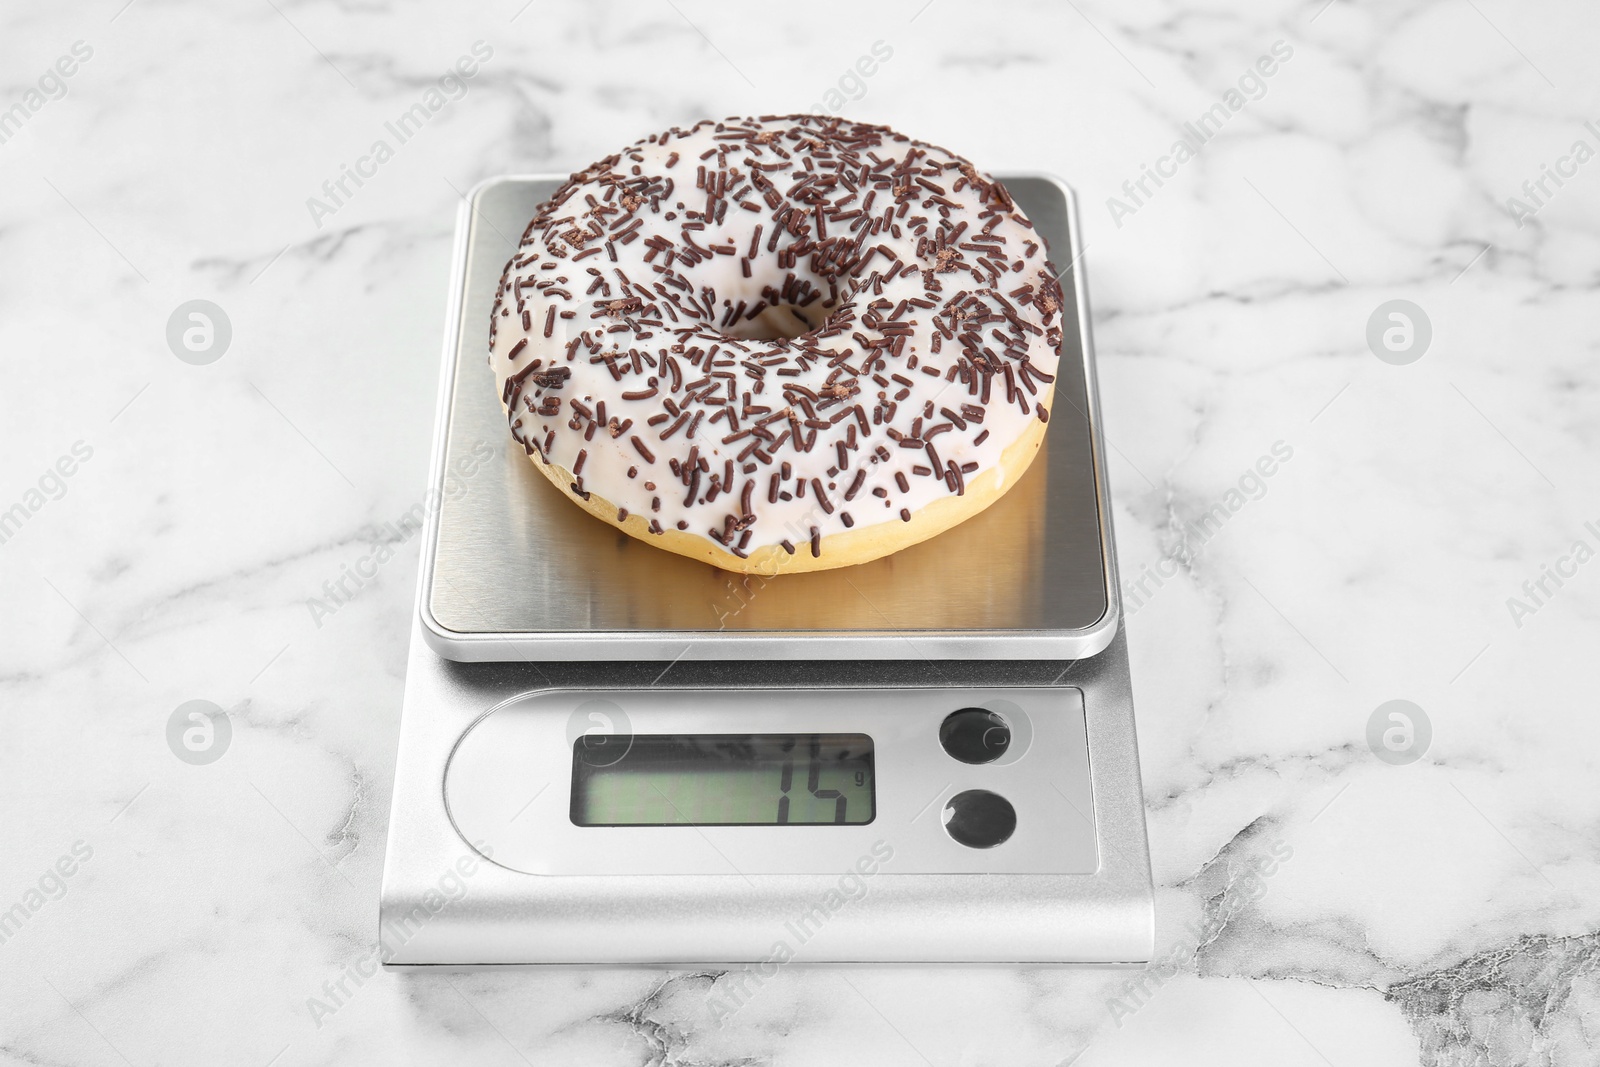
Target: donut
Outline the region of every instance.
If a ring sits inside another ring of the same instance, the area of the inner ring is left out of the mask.
[[[709,121],[651,136],[572,175],[534,214],[504,270],[491,313],[489,359],[513,438],[548,480],[592,515],[649,544],[735,572],[773,575],[863,564],[934,536],[983,511],[1019,480],[1043,444],[1063,334],[1062,291],[1041,238],[1003,186],[958,155],[880,127],[811,114]]]

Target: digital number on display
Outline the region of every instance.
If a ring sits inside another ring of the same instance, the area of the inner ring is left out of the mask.
[[[864,734],[737,734],[610,736],[592,747],[581,737],[574,745],[570,820],[578,826],[855,825],[870,823],[876,814],[872,739]]]

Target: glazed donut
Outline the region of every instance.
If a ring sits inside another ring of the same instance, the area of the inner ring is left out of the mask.
[[[575,174],[539,207],[505,269],[493,304],[489,357],[513,436],[547,478],[593,515],[644,541],[731,571],[775,574],[860,564],[925,540],[982,511],[1019,480],[1043,442],[1062,337],[1062,292],[1040,237],[1003,187],[957,155],[880,127],[810,115],[705,122],[650,137]]]

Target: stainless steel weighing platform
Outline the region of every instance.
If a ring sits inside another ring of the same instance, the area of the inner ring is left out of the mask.
[[[857,567],[773,578],[729,574],[631,539],[573,507],[512,444],[486,359],[489,310],[502,268],[529,218],[562,179],[534,175],[490,179],[467,196],[458,226],[427,519],[381,896],[380,935],[387,965],[654,964],[893,962],[1139,963],[1153,952],[1153,898],[1074,194],[1049,176],[1013,175],[1002,179],[1045,238],[1071,301],[1046,450],[1005,498],[959,527],[887,558]],[[616,789],[639,789],[652,753],[729,752],[728,738],[752,770],[727,788],[760,789],[810,744],[810,794],[796,792],[799,817],[731,825],[656,805],[657,815],[615,815]],[[985,753],[962,752],[958,724],[986,714]]]

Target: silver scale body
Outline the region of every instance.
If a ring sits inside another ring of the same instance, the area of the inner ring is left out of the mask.
[[[1049,176],[1014,175],[1003,180],[1047,241],[1071,300],[1046,450],[1012,491],[979,516],[933,540],[867,565],[769,580],[728,574],[634,541],[573,508],[512,445],[485,358],[490,301],[514,240],[561,179],[518,175],[481,183],[462,206],[456,238],[427,523],[410,650],[381,898],[380,930],[388,966],[548,964],[701,964],[761,962],[791,953],[796,962],[1138,963],[1153,951],[1153,896],[1074,193]],[[615,709],[635,733],[867,733],[875,743],[876,816],[863,826],[574,827],[569,817],[572,724],[594,708]],[[1001,793],[1017,808],[1017,831],[995,848],[968,849],[944,833],[944,800],[973,787]],[[949,712],[976,705],[998,711],[1013,724],[1013,747],[994,764],[961,764],[940,748],[938,726]]]

